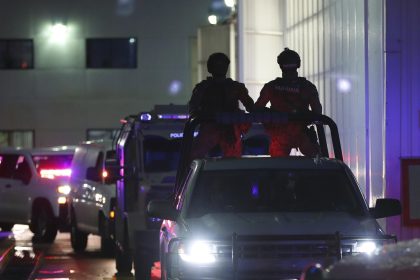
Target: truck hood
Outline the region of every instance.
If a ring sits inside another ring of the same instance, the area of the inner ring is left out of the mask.
[[[374,235],[378,233],[379,227],[375,219],[364,217],[355,217],[345,213],[338,212],[302,213],[296,213],[288,212],[286,213],[234,213],[210,214],[197,218],[185,220],[188,231],[187,235],[191,235],[195,237],[225,237],[235,233],[242,235],[277,235],[281,234],[288,235],[317,234],[333,234],[338,232],[343,235]]]

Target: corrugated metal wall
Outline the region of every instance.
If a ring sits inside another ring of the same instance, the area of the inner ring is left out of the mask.
[[[371,144],[367,142],[367,133],[378,139],[382,139],[383,131],[383,92],[381,88],[383,83],[382,66],[382,43],[369,47],[365,30],[368,30],[367,1],[361,0],[293,0],[259,1],[245,0],[240,2],[242,11],[239,23],[245,31],[240,33],[243,37],[240,47],[243,51],[242,60],[244,73],[241,77],[249,87],[258,92],[263,84],[273,78],[281,75],[274,58],[286,46],[299,52],[302,59],[301,76],[305,76],[317,86],[324,109],[324,114],[331,116],[337,123],[341,137],[345,161],[351,167],[368,198],[372,192],[373,197],[380,196],[383,192],[383,152],[383,143],[375,143],[375,150],[371,150]],[[382,2],[373,0],[368,4],[378,11],[371,17],[370,30],[375,34],[381,35],[382,21],[381,13]],[[263,42],[268,39],[266,33],[261,32],[263,24],[278,32],[278,37],[272,37],[272,44]],[[372,191],[370,172],[372,167],[375,168],[375,185]],[[364,59],[370,52],[380,54],[372,61]],[[365,82],[370,72],[375,74],[370,83]],[[370,89],[374,90],[371,96],[366,94]]]

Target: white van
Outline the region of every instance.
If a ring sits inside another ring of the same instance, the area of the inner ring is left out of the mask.
[[[57,234],[57,230],[64,231],[68,230],[69,221],[68,214],[67,196],[70,191],[68,184],[68,179],[71,173],[70,167],[75,147],[63,146],[59,147],[55,147],[32,149],[4,148],[0,148],[0,226],[3,231],[11,230],[14,224],[28,224],[31,230],[34,234],[34,241],[39,242],[53,242]]]
[[[114,230],[113,209],[115,202],[116,185],[111,175],[113,170],[107,170],[107,165],[115,160],[115,152],[111,141],[88,141],[77,146],[71,168],[72,172],[70,179],[71,193],[70,192],[71,243],[72,247],[75,252],[82,252],[86,249],[88,235],[92,234],[101,236],[101,250],[107,254],[113,253],[114,243],[112,239]]]

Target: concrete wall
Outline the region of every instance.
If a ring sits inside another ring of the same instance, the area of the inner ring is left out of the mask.
[[[191,38],[196,36],[197,27],[207,24],[207,13],[211,0],[182,0],[178,1],[164,0],[121,1],[79,0],[68,1],[62,0],[44,0],[34,1],[18,0],[12,1],[0,0],[0,37],[8,39],[19,38],[30,38],[34,39],[35,61],[35,69],[26,71],[12,70],[0,70],[0,129],[35,129],[35,142],[37,146],[73,144],[85,139],[86,128],[119,128],[119,119],[127,115],[150,109],[156,104],[184,104],[188,101],[192,89],[190,56],[191,50]],[[85,69],[85,38],[111,38],[113,37],[136,37],[138,44],[138,69]],[[65,44],[52,44],[45,32],[47,27],[52,23],[57,21],[65,23],[69,26],[69,38]],[[172,81],[181,86],[177,93],[169,90]]]

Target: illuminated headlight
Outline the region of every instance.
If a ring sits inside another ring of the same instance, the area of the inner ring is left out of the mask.
[[[356,243],[355,252],[358,253],[365,253],[369,255],[373,253],[377,248],[377,246],[375,242],[371,241],[361,241]]]
[[[193,241],[186,243],[181,243],[178,248],[178,254],[180,258],[184,261],[189,263],[204,264],[214,263],[216,260],[215,256],[217,252],[216,246],[210,242],[202,241]]]
[[[67,198],[65,197],[59,197],[57,201],[59,205],[60,204],[65,204],[67,202]]]
[[[57,189],[58,193],[62,194],[67,195],[71,192],[71,187],[68,185],[60,185],[62,186],[58,186]]]

